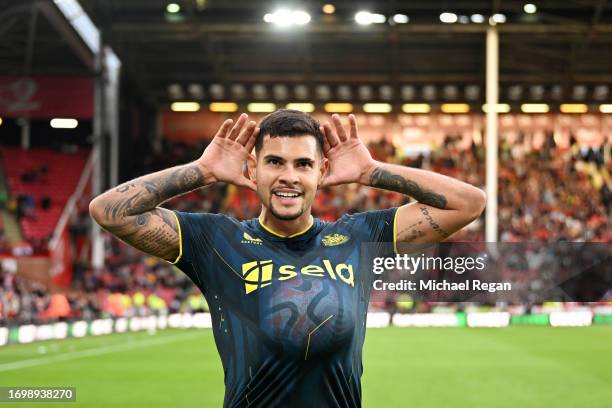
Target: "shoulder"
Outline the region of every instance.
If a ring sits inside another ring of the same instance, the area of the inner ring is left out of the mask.
[[[343,226],[349,226],[374,222],[375,223],[379,221],[393,221],[397,212],[398,207],[394,207],[386,209],[366,211],[362,212],[348,213],[343,215],[335,221],[324,221],[320,220],[322,227],[325,228]]]
[[[332,228],[346,231],[364,241],[378,242],[383,241],[391,242],[394,238],[396,225],[396,219],[397,207],[387,209],[362,212],[344,215],[335,222],[330,224]]]
[[[382,222],[394,221],[395,216],[397,211],[397,207],[390,208],[381,210],[376,210],[346,214],[336,221],[337,222],[348,224],[352,223],[355,224],[364,224]]]
[[[239,226],[241,223],[237,220],[224,214],[200,213],[183,212],[179,211],[173,211],[179,221],[181,226],[186,226],[190,228],[201,228],[225,226]]]

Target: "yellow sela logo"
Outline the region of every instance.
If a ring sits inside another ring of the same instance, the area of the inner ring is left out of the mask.
[[[324,246],[333,246],[342,244],[348,241],[349,237],[346,236],[341,234],[336,233],[334,234],[328,235],[322,238],[322,241],[321,241]]]
[[[354,287],[354,276],[353,265],[342,263],[335,265],[327,259],[322,259],[323,266],[313,265],[308,265],[304,266],[299,269],[293,265],[281,265],[276,269],[272,260],[259,261],[255,261],[242,264],[242,273],[244,278],[246,295],[259,289],[268,286],[272,283],[273,279],[279,281],[285,281],[294,278],[300,274],[313,277],[323,278],[327,277],[334,280],[339,280],[349,285]]]

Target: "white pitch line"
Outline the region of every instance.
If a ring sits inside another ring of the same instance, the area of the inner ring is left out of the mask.
[[[0,372],[32,367],[56,362],[73,360],[79,358],[88,357],[117,352],[130,350],[131,349],[151,346],[168,343],[178,340],[187,339],[193,337],[201,336],[202,333],[186,333],[155,339],[148,341],[144,340],[126,344],[125,343],[117,345],[99,347],[85,350],[66,353],[58,355],[25,360],[2,364],[0,364]]]

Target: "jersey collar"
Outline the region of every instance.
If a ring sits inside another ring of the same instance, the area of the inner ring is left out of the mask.
[[[314,224],[314,218],[311,214],[311,217],[310,222],[307,228],[302,231],[287,236],[276,232],[264,224],[258,216],[257,220],[258,224],[263,230],[272,235],[279,238],[288,239],[298,237],[305,234],[311,230]]]

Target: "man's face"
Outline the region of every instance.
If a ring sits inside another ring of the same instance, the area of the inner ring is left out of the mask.
[[[319,151],[315,137],[309,135],[294,137],[272,137],[265,135],[261,149],[257,154],[256,168],[252,162],[249,167],[251,178],[256,180],[258,194],[263,204],[276,218],[284,220],[293,220],[310,211],[318,185],[327,170],[328,162]]]

